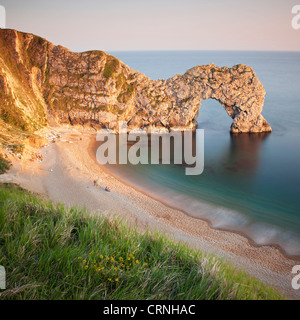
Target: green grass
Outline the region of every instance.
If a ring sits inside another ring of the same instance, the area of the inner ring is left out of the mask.
[[[28,126],[25,120],[24,119],[24,115],[23,111],[18,109],[15,104],[12,97],[8,95],[6,95],[2,92],[0,87],[0,117],[3,121],[20,129],[24,131],[28,130]]]
[[[0,299],[200,299],[280,299],[281,297],[273,290],[229,265],[213,257],[206,256],[179,243],[174,243],[161,235],[149,233],[140,234],[135,230],[124,225],[119,221],[93,215],[85,211],[53,204],[12,184],[0,184],[0,264],[6,268],[7,282],[7,289],[0,291]]]
[[[120,64],[119,60],[111,56],[107,56],[107,60],[104,68],[103,75],[105,78],[109,78],[114,77],[114,76],[117,72],[119,68]]]
[[[0,174],[2,174],[8,171],[11,165],[10,161],[9,161],[3,157],[3,156],[0,152]]]

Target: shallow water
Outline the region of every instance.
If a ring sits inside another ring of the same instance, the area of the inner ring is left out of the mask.
[[[187,176],[183,166],[173,165],[117,165],[108,167],[118,176],[167,204],[183,210],[190,215],[210,221],[213,227],[243,232],[257,244],[275,244],[280,246],[287,255],[300,256],[300,172],[299,168],[300,158],[300,53],[278,52],[194,52],[114,52],[113,54],[131,67],[154,79],[170,77],[196,65],[214,63],[221,66],[243,63],[253,67],[257,75],[262,82],[267,92],[263,114],[273,128],[272,134],[256,135],[230,135],[229,130],[231,120],[221,105],[213,100],[203,101],[198,118],[198,127],[205,130],[205,168],[203,174],[196,176]]]

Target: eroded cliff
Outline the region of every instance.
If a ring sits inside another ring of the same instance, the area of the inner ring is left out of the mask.
[[[265,90],[252,69],[244,65],[237,65],[231,68],[225,67],[216,67],[214,64],[194,67],[182,75],[177,75],[170,79],[154,81],[127,66],[117,59],[101,51],[92,51],[81,53],[74,53],[61,46],[56,46],[44,39],[34,35],[6,29],[0,29],[0,94],[1,126],[8,128],[13,127],[28,132],[33,132],[46,124],[48,119],[54,119],[59,123],[91,125],[97,128],[103,127],[118,130],[118,120],[127,121],[129,128],[157,128],[178,129],[195,128],[197,124],[196,120],[202,100],[213,99],[218,100],[233,120],[231,132],[238,133],[243,132],[250,133],[271,131],[271,128],[261,114],[264,104]]]

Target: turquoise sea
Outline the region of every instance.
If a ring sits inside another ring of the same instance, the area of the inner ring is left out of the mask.
[[[200,176],[187,176],[183,166],[169,165],[115,165],[109,167],[116,175],[157,199],[169,205],[183,210],[186,214],[209,221],[212,227],[241,232],[257,244],[277,245],[289,256],[300,256],[300,87],[300,52],[272,52],[188,51],[165,51],[163,52],[109,52],[132,68],[145,74],[152,79],[166,79],[178,73],[182,74],[192,66],[214,63],[218,66],[231,66],[241,63],[251,66],[267,91],[263,114],[273,129],[273,133],[261,135],[244,135],[232,136],[229,132],[231,120],[221,105],[213,100],[202,101],[198,119],[198,128],[204,129],[205,153],[205,170]]]

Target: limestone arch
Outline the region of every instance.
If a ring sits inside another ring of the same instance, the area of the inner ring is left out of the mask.
[[[169,129],[185,129],[189,128],[194,129],[197,125],[196,119],[203,100],[212,99],[216,100],[221,104],[233,121],[229,130],[233,133],[249,133],[268,132],[272,131],[271,127],[261,114],[264,104],[265,90],[262,84],[258,79],[253,69],[245,65],[236,65],[231,68],[227,67],[217,67],[213,64],[203,66],[198,66],[188,70],[182,75],[177,75],[170,79],[147,82],[145,86],[136,95],[136,104],[132,111],[125,120],[129,120],[132,126],[147,127],[165,127]]]

